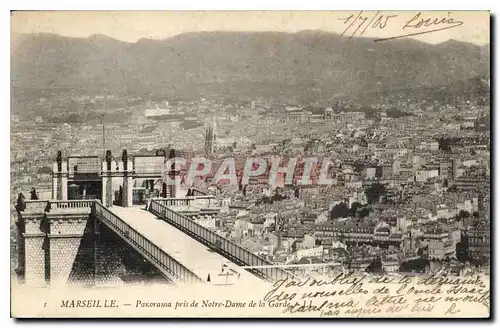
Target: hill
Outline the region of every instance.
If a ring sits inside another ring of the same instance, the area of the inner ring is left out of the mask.
[[[350,41],[338,34],[319,31],[303,31],[295,33],[267,32],[200,32],[181,34],[165,40],[141,39],[134,43],[123,42],[103,35],[96,35],[86,38],[73,38],[50,34],[33,34],[16,36],[13,40],[11,51],[11,82],[17,91],[36,90],[43,93],[60,92],[68,89],[85,94],[107,93],[124,95],[129,94],[158,94],[194,98],[216,96],[250,99],[257,97],[273,97],[280,100],[293,99],[303,102],[325,101],[340,96],[355,97],[361,93],[389,90],[411,89],[423,86],[446,85],[480,76],[489,76],[489,47],[481,47],[452,40],[441,44],[433,45],[407,39],[376,43],[367,38],[355,38]]]
[[[402,100],[416,103],[424,101],[428,103],[453,104],[457,105],[469,101],[481,105],[487,105],[490,101],[490,76],[477,76],[464,81],[460,80],[443,85],[435,85],[431,86],[425,85],[414,88],[403,88],[396,90],[383,90],[379,91],[362,93],[357,96],[356,103],[368,106],[372,103],[383,103],[381,102],[395,103]],[[341,97],[340,100],[348,100],[348,97]]]

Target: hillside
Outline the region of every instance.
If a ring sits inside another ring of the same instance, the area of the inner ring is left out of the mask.
[[[356,98],[357,102],[366,105],[373,103],[386,102],[394,103],[401,100],[416,102],[426,101],[428,103],[432,103],[437,102],[447,104],[459,104],[466,101],[471,101],[478,104],[484,105],[490,103],[490,77],[486,76],[477,76],[464,81],[460,80],[448,84],[431,86],[425,85],[414,88],[410,88],[394,90],[385,90],[372,92],[362,93]],[[348,100],[348,97],[342,97],[341,100]]]
[[[140,94],[160,94],[194,98],[212,96],[235,97],[242,99],[259,97],[274,97],[278,99],[294,99],[308,102],[323,101],[340,96],[354,97],[361,93],[384,90],[410,89],[422,86],[445,85],[479,76],[489,76],[489,48],[451,40],[436,46],[408,39],[377,43],[368,38],[355,38],[350,41],[336,34],[317,31],[303,31],[296,33],[261,32],[200,32],[183,34],[164,40],[142,39],[134,43],[127,43],[102,35],[95,35],[88,38],[72,38],[49,34],[20,35],[13,39],[11,53],[11,82],[18,92],[25,90],[35,90],[46,93],[59,92],[69,89],[73,92],[87,93]]]

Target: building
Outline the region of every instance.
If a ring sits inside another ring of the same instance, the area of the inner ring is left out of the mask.
[[[357,222],[349,220],[345,220],[332,223],[330,222],[316,226],[315,233],[315,237],[324,244],[330,244],[334,242],[340,242],[347,245],[367,245],[378,246],[382,248],[387,248],[390,246],[400,247],[402,245],[403,235],[399,233],[392,233],[390,227],[383,222],[377,225],[373,222]]]
[[[59,150],[56,160],[53,164],[52,183],[52,199],[57,200],[88,199],[100,199],[104,205],[121,205],[125,207],[142,204],[150,197],[182,197],[188,191],[180,186],[180,172],[177,167],[172,167],[168,170],[163,169],[166,158],[165,151],[157,151],[155,155],[128,156],[126,149],[122,153],[121,160],[114,160],[109,149],[103,162],[98,156],[69,156],[63,160],[62,154]],[[175,157],[175,150],[171,149],[169,158]],[[176,182],[167,186],[167,178]]]
[[[161,107],[157,106],[154,108],[149,108],[144,110],[144,116],[147,118],[154,118],[159,117],[166,116],[170,115],[170,111],[169,107],[163,108],[159,108]],[[167,105],[168,107],[168,102]]]
[[[362,173],[361,174],[364,179],[374,179],[376,176],[376,168],[372,167],[374,168],[369,167],[371,168],[367,168],[363,169]]]
[[[432,260],[439,260],[452,259],[456,257],[456,246],[451,240],[447,240],[431,239],[428,244],[428,258]]]
[[[431,170],[425,169],[427,170],[417,170],[415,173],[415,181],[418,182],[424,182],[432,178],[439,176],[439,171],[436,169],[429,169]]]
[[[467,232],[468,250],[468,257],[471,262],[477,264],[489,264],[491,251],[490,246],[490,228],[488,222],[478,222],[475,226],[471,227]]]

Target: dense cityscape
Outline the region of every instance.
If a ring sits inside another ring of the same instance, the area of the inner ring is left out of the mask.
[[[215,168],[227,157],[235,157],[239,179],[244,159],[250,157],[303,159],[307,157],[329,158],[333,164],[327,173],[334,183],[328,186],[317,184],[320,167],[314,167],[310,185],[297,184],[301,171],[299,167],[290,186],[279,180],[275,185],[268,185],[268,172],[245,185],[213,184],[213,173],[196,180],[196,189],[215,196],[219,203],[217,215],[193,216],[193,220],[276,264],[301,265],[298,270],[325,272],[349,271],[390,272],[417,274],[428,273],[462,275],[481,272],[489,275],[490,245],[490,113],[488,94],[462,98],[457,96],[453,102],[425,98],[393,97],[367,105],[351,100],[334,100],[327,106],[277,102],[259,98],[240,101],[201,98],[197,101],[173,99],[118,98],[113,95],[48,97],[39,97],[22,114],[12,114],[11,137],[11,203],[15,204],[18,193],[28,194],[34,186],[40,199],[51,199],[52,165],[59,150],[66,156],[79,155],[103,157],[107,149],[117,158],[124,148],[131,155],[153,155],[156,151],[173,149],[185,159],[202,155],[210,158]],[[52,114],[36,109],[58,107],[69,109]],[[12,208],[11,220],[13,232],[16,213]]]

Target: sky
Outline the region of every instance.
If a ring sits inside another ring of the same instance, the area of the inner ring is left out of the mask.
[[[134,42],[141,38],[164,39],[182,33],[198,31],[268,31],[295,32],[303,30],[319,30],[342,33],[357,16],[360,11],[231,11],[102,11],[18,11],[11,14],[11,33],[51,33],[74,37],[86,37],[96,34],[103,34],[123,41]],[[350,35],[363,18],[367,19],[358,32],[364,31],[363,37],[387,38],[446,26],[446,24],[403,28],[408,21],[413,20],[410,25],[416,26],[422,19],[431,21],[445,19],[464,22],[460,26],[412,37],[419,40],[430,43],[438,43],[452,39],[482,45],[489,43],[490,18],[488,11],[434,11],[422,12],[418,19],[412,20],[419,12],[404,11],[394,12],[381,12],[376,16],[376,11],[364,11],[348,31]],[[385,27],[381,28],[388,15],[395,17],[389,18]],[[352,14],[352,18],[346,23],[346,19]]]

